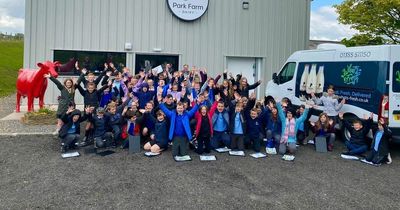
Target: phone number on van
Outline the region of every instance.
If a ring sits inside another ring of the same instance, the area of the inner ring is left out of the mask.
[[[340,53],[340,58],[357,58],[362,57],[364,58],[369,57],[371,56],[371,52],[370,51],[366,51],[364,52],[344,52]]]

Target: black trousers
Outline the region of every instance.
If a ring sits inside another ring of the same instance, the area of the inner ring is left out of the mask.
[[[203,154],[203,152],[208,153],[210,153],[211,149],[210,137],[198,136],[197,140],[198,144],[198,146],[196,150],[197,153],[199,154]]]
[[[245,139],[245,144],[248,145],[252,144],[253,150],[258,153],[259,152],[260,152],[262,141],[262,137],[260,136],[255,136],[257,137],[251,136],[246,136]]]
[[[244,151],[244,135],[242,134],[231,134],[231,149],[234,150]]]
[[[174,157],[177,156],[183,156],[187,155],[188,148],[188,144],[187,137],[183,137],[177,136],[173,138],[173,140],[172,153]]]

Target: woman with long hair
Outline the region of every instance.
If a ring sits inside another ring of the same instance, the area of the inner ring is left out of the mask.
[[[56,130],[53,134],[58,134],[59,131],[64,123],[63,122],[61,118],[68,110],[69,107],[75,107],[74,96],[75,98],[75,90],[76,88],[72,79],[68,78],[64,80],[63,84],[55,78],[53,77],[49,74],[48,73],[45,77],[50,79],[57,87],[60,90],[61,94],[58,100],[59,104],[58,103],[57,114],[57,125]]]
[[[238,87],[236,91],[242,96],[246,97],[247,99],[249,96],[249,90],[250,90],[254,89],[260,85],[262,81],[260,80],[255,83],[251,85],[248,84],[247,79],[246,77],[241,77],[241,79],[239,81]]]

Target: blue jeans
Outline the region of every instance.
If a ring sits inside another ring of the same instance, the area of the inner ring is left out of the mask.
[[[221,145],[225,146],[229,148],[231,147],[231,143],[230,136],[225,132],[221,132],[215,131],[214,130],[213,135],[211,142],[211,145],[213,149],[216,149],[221,147]]]
[[[350,154],[355,155],[359,155],[364,153],[368,150],[368,146],[366,145],[360,145],[354,144],[349,141],[345,141],[345,144],[350,153]]]

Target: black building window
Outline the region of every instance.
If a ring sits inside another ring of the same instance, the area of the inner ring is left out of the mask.
[[[84,51],[62,50],[54,50],[54,56],[53,60],[61,62],[62,66],[58,70],[60,75],[79,75],[81,69],[86,68],[90,72],[97,74],[104,70],[104,64],[113,63],[116,68],[121,71],[124,66],[125,68],[126,62],[126,53],[120,52],[112,52],[90,51]],[[75,66],[77,62],[78,70]]]

